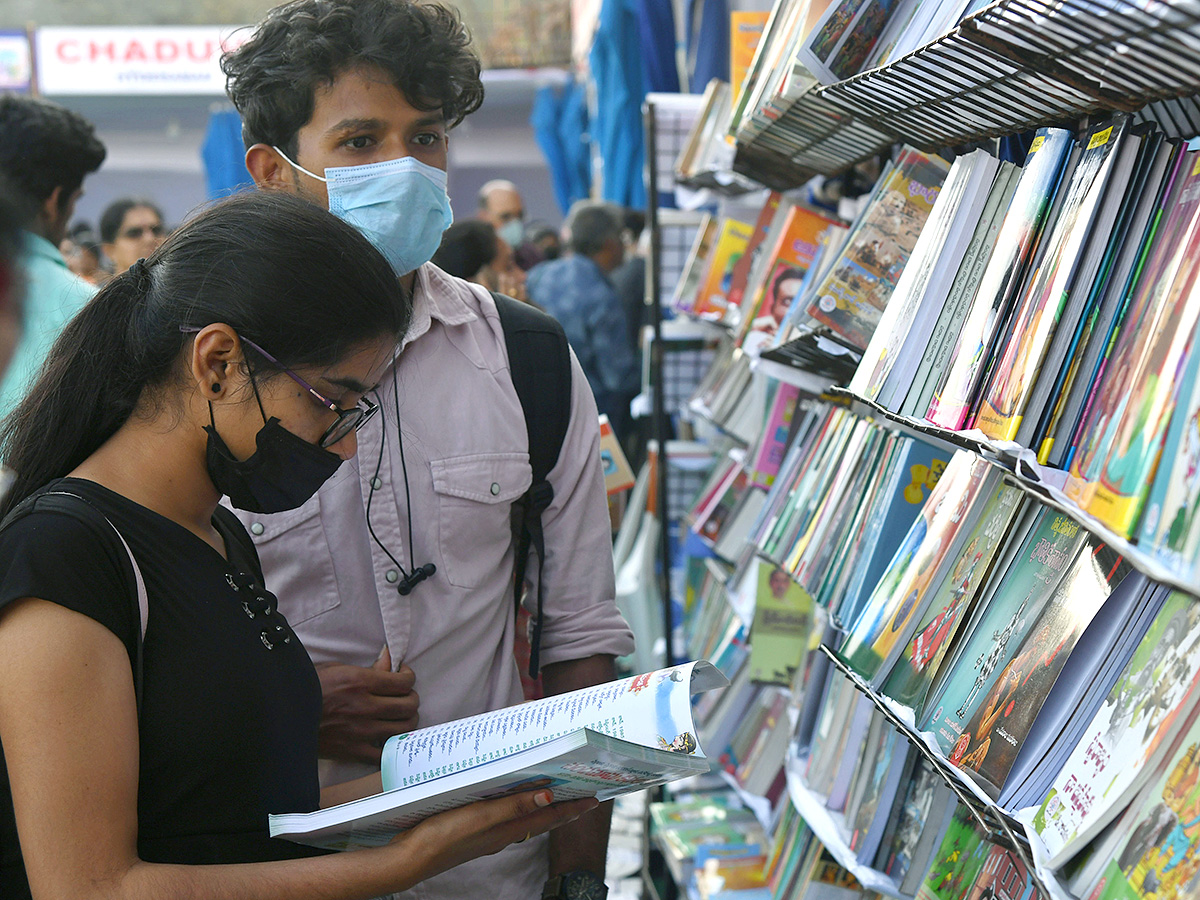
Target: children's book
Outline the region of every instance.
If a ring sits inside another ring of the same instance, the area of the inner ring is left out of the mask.
[[[780,207],[782,203],[785,208],[791,204],[782,201],[782,194],[772,191],[768,196],[754,224],[752,233],[743,252],[734,265],[731,271],[730,285],[727,299],[731,310],[738,310],[738,320],[732,324],[739,326],[744,316],[741,310],[748,284],[753,271],[768,248],[765,244],[770,240],[770,236],[777,227],[775,223],[781,220]]]
[[[815,291],[816,300],[807,308],[810,316],[826,325],[849,344],[860,349],[866,348],[933,207],[950,167],[941,159],[907,147],[902,151],[896,168],[888,174],[846,241],[829,274]]]
[[[799,388],[789,384],[779,384],[768,407],[768,415],[751,468],[753,484],[763,488],[770,488],[782,464],[791,424],[800,394]]]
[[[915,615],[919,615],[929,592],[947,573],[947,568],[983,506],[977,499],[991,491],[999,477],[998,471],[986,461],[966,451],[959,451],[953,458],[882,576],[839,650],[839,655],[864,679],[870,681],[906,642]]]
[[[828,84],[848,78],[858,73],[874,49],[898,3],[898,0],[839,0],[827,9],[824,15],[797,50],[797,59],[823,83]]]
[[[559,801],[595,795],[603,800],[708,770],[710,765],[697,744],[690,703],[690,695],[728,685],[728,680],[703,660],[395,736],[385,744],[381,765],[383,793],[312,812],[270,815],[270,835],[321,848],[342,850],[379,846],[431,815],[481,800],[541,787],[550,787]]]
[[[1035,881],[1022,859],[1014,850],[992,843],[989,852],[965,900],[1029,900],[1040,893],[1035,886]]]
[[[605,483],[606,493],[610,496],[633,487],[636,481],[630,465],[606,415],[600,414],[600,454]]]
[[[937,387],[926,418],[940,426],[954,430],[962,428],[967,419],[985,367],[991,355],[1000,323],[1007,315],[1015,294],[1021,286],[1026,266],[1039,238],[1057,188],[1062,168],[1074,139],[1067,130],[1045,128],[1039,130],[1033,142],[992,253],[956,342],[952,359]]]
[[[999,586],[968,630],[942,685],[941,697],[930,702],[934,707],[921,729],[932,732],[945,755],[960,761],[988,735],[968,732],[968,724],[986,698],[990,699],[1000,675],[1006,674],[1010,662],[1057,591],[1061,581],[1073,568],[1087,534],[1074,521],[1049,509],[1043,509]]]
[[[1200,685],[1200,606],[1185,594],[1171,592],[1052,784],[1043,801],[1030,817],[1031,831],[1040,838],[1052,866],[1063,865],[1107,825],[1156,769],[1188,711],[1195,707]]]
[[[958,554],[948,575],[937,587],[882,687],[882,692],[905,706],[919,711],[936,672],[960,625],[968,615],[975,598],[990,573],[993,561],[1001,548],[1021,506],[1022,492],[1017,488],[1004,482],[996,485],[969,537]]]

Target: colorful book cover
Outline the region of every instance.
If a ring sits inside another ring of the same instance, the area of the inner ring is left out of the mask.
[[[824,83],[830,83],[850,77],[858,73],[873,50],[899,0],[841,0],[826,10],[825,14],[797,50],[797,59]]]
[[[1082,140],[1085,149],[1065,189],[1065,200],[1050,237],[1050,246],[1015,313],[1007,340],[975,421],[976,427],[988,436],[1001,440],[1014,440],[1046,354],[1066,304],[1069,284],[1091,229],[1091,219],[1103,195],[1128,123],[1126,118],[1121,125],[1097,128]]]
[[[727,299],[730,308],[741,308],[752,271],[758,259],[768,248],[771,226],[774,221],[782,201],[782,195],[772,190],[760,211],[745,249],[735,264],[731,273],[730,286]]]
[[[928,420],[942,427],[957,430],[965,424],[984,369],[989,360],[996,331],[1011,305],[1012,296],[1020,287],[1026,266],[1039,237],[1056,190],[1064,162],[1073,143],[1072,133],[1063,129],[1042,128],[1038,131],[1025,162],[993,251],[957,340],[951,362],[942,376],[927,414]]]
[[[1109,477],[1123,476],[1122,465],[1129,454],[1131,438],[1129,428],[1122,424],[1127,408],[1139,411],[1147,389],[1157,385],[1134,384],[1134,376],[1162,374],[1143,371],[1143,364],[1162,336],[1154,333],[1155,322],[1162,324],[1165,312],[1176,304],[1168,302],[1170,288],[1181,268],[1190,268],[1193,261],[1185,256],[1200,213],[1200,152],[1182,156],[1181,168],[1169,202],[1169,213],[1156,235],[1153,248],[1143,268],[1104,365],[1104,371],[1078,427],[1077,449],[1071,462],[1065,493],[1080,506],[1088,509],[1108,466],[1110,453],[1116,451],[1117,465]],[[1119,511],[1116,505],[1105,502],[1099,506],[1112,514]],[[1109,490],[1119,489],[1126,479],[1119,477],[1117,486],[1110,483]],[[1126,445],[1116,444],[1119,430]]]
[[[769,343],[786,319],[792,301],[803,284],[804,278],[824,241],[824,233],[831,228],[841,227],[838,221],[806,207],[794,206],[788,212],[780,227],[778,236],[769,250],[763,277],[756,287],[749,309],[741,325],[738,340],[746,352],[756,352]]]
[[[932,864],[916,895],[916,900],[963,900],[976,880],[990,851],[990,847],[968,809],[960,804],[954,814],[941,845],[934,854]]]
[[[721,320],[732,306],[728,298],[733,276],[733,268],[741,258],[753,232],[754,226],[728,216],[721,224],[702,279],[699,284],[692,312],[708,319]]]
[[[1178,744],[1152,785],[1135,800],[1132,832],[1118,846],[1118,851],[1105,867],[1102,879],[1091,896],[1099,900],[1183,900],[1196,897],[1200,874],[1200,719],[1197,719]]]
[[[808,308],[809,315],[828,326],[846,341],[862,350],[866,348],[936,200],[949,169],[945,161],[906,147],[901,154],[899,164],[887,175],[855,229],[849,236],[831,270],[815,291],[815,299]]]
[[[788,436],[800,393],[799,388],[789,384],[781,383],[778,387],[769,409],[767,421],[752,468],[752,483],[763,488],[770,488],[779,472],[786,450]]]
[[[936,706],[922,725],[922,730],[932,732],[944,754],[961,760],[965,754],[964,747],[974,743],[966,728],[980,704],[990,696],[999,676],[1006,668],[1055,594],[1062,579],[1074,564],[1086,535],[1078,525],[1066,516],[1047,509],[1042,512],[1015,559],[957,655],[944,683],[941,697],[930,704]]]
[[[878,494],[879,502],[872,511],[861,542],[867,549],[837,611],[839,622],[848,627],[855,623],[861,610],[904,540],[927,498],[936,487],[948,464],[944,451],[915,438],[907,440],[899,450],[889,483]]]
[[[993,844],[969,893],[965,895],[965,900],[1028,900],[1035,894],[1035,882],[1024,863],[1016,852],[1008,848]]]
[[[1200,684],[1200,604],[1186,594],[1171,592],[1122,671],[1105,700],[1057,776],[1031,822],[1051,858],[1066,857],[1073,847],[1080,846],[1125,803],[1140,774],[1153,764],[1180,715],[1194,706]]]
[[[629,463],[606,415],[600,414],[600,454],[605,482],[606,493],[610,496],[633,487],[636,479]]]
[[[989,691],[980,698],[949,758],[953,764],[976,773],[986,792],[997,798],[1038,714],[1083,631],[1117,584],[1131,568],[1117,552],[1101,543],[1090,540],[1021,642],[1011,642],[1005,654],[1005,662]]]
[[[783,569],[763,563],[758,566],[759,574],[755,609],[750,639],[749,676],[752,681],[789,686],[795,671],[803,662],[813,624],[814,602],[810,594]]]
[[[1118,414],[1110,421],[1117,426],[1106,461],[1087,509],[1124,536],[1130,535],[1135,527],[1159,461],[1168,426],[1183,384],[1180,375],[1195,337],[1200,308],[1200,295],[1195,288],[1197,275],[1200,271],[1200,215],[1196,216],[1184,254],[1186,262],[1180,266],[1158,310],[1149,323],[1152,330],[1141,350],[1118,405]]]
[[[770,15],[769,11],[731,11],[730,16],[730,50],[731,54],[730,81],[733,91],[732,105],[737,105],[746,75],[750,68],[758,45]]]
[[[1163,449],[1160,473],[1156,476],[1155,489],[1147,506],[1141,543],[1178,570],[1186,571],[1194,568],[1200,543],[1200,519],[1195,515],[1200,502],[1200,348],[1193,344],[1188,363],[1180,382],[1184,393],[1176,406],[1167,440]]]
[[[996,471],[987,461],[967,451],[960,451],[955,454],[866,603],[861,614],[839,649],[839,655],[867,681],[873,678],[897,642],[907,636],[906,628],[958,537],[969,527],[968,514],[976,499],[988,485],[988,476]]]
[[[883,693],[905,706],[917,710],[921,708],[933,678],[962,621],[968,613],[992,566],[993,561],[1021,505],[1022,493],[1018,488],[1001,482],[996,488],[947,578],[938,587],[883,687]]]

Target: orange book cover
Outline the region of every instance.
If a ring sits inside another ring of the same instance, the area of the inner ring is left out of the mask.
[[[769,11],[732,11],[731,15],[730,36],[731,63],[730,70],[731,75],[730,82],[733,92],[733,107],[737,106],[745,77],[752,63],[754,55],[770,14]]]

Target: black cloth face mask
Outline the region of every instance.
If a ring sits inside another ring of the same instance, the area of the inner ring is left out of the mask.
[[[339,455],[307,441],[284,428],[276,417],[271,417],[256,434],[256,451],[247,460],[237,460],[215,429],[215,423],[203,428],[207,432],[206,461],[208,473],[215,487],[228,498],[234,507],[248,512],[268,514],[294,509],[306,503],[336,471],[343,461]]]

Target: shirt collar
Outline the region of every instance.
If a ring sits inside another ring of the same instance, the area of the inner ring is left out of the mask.
[[[25,253],[31,257],[38,257],[67,270],[66,263],[59,250],[47,239],[30,231],[24,231]]]
[[[465,324],[479,318],[465,297],[465,292],[474,288],[447,274],[432,263],[426,263],[417,269],[413,290],[413,311],[411,323],[403,343],[408,344],[425,334],[430,329],[433,319],[449,326]]]

